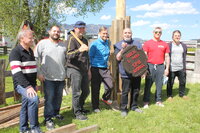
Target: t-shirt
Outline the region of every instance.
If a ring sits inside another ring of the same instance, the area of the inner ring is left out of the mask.
[[[171,71],[174,71],[172,72],[177,71],[184,69],[183,68],[183,49],[182,45],[177,45],[172,43],[171,54]]]
[[[169,53],[170,52],[169,47],[166,42],[162,41],[163,40],[158,41],[154,41],[153,39],[150,40],[145,42],[143,46],[143,50],[147,53],[148,58],[147,62],[153,64],[163,64],[165,59],[165,53]]]

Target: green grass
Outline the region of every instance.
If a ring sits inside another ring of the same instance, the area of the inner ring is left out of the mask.
[[[96,114],[92,112],[88,114],[89,120],[87,121],[79,121],[74,119],[70,108],[61,112],[61,114],[65,116],[65,121],[60,121],[56,120],[55,122],[57,127],[72,123],[76,124],[78,129],[92,125],[96,124],[101,128],[95,133],[198,133],[200,130],[200,117],[199,119],[200,109],[199,103],[200,99],[200,84],[187,84],[187,95],[189,98],[189,100],[184,100],[178,96],[178,89],[176,84],[173,90],[174,97],[173,101],[167,101],[166,92],[166,86],[163,86],[163,101],[165,105],[165,108],[155,106],[154,98],[155,86],[153,86],[152,90],[151,99],[151,103],[150,108],[145,110],[143,109],[144,113],[140,114],[132,111],[129,112],[127,117],[122,118],[119,111],[114,111],[102,103],[100,103],[101,112]],[[0,130],[0,133],[18,133],[18,126],[14,127]],[[71,95],[63,96],[63,102],[62,106],[71,106]],[[86,101],[86,109],[91,109],[91,100],[90,95]],[[143,88],[141,92],[139,99],[139,106],[142,107]],[[46,129],[42,123],[43,117],[40,120],[42,130],[45,131]]]
[[[100,103],[101,112],[97,114],[93,113],[92,112],[88,114],[89,120],[87,121],[79,121],[74,119],[72,113],[71,109],[68,109],[61,112],[61,114],[65,116],[65,121],[55,121],[56,125],[56,128],[67,124],[74,123],[76,124],[78,129],[92,125],[96,124],[101,128],[95,133],[198,133],[200,130],[200,120],[199,116],[200,112],[200,103],[199,105],[200,97],[200,84],[187,84],[187,95],[189,98],[189,100],[185,100],[181,99],[178,95],[178,86],[176,83],[173,90],[174,97],[173,101],[167,101],[166,92],[166,86],[163,86],[163,96],[162,96],[165,107],[163,108],[155,106],[154,98],[155,92],[155,86],[153,86],[151,93],[151,103],[150,108],[145,110],[143,109],[144,113],[140,114],[132,111],[129,112],[127,117],[122,118],[119,111],[113,111],[107,106],[102,103]],[[18,133],[19,131],[18,126],[4,129],[0,129],[0,133]],[[63,101],[62,106],[71,106],[71,95],[63,96]],[[6,91],[12,91],[13,87],[12,86],[12,82],[11,78],[6,78]],[[141,108],[143,104],[142,102],[143,94],[144,82],[143,80],[138,103]],[[85,104],[86,109],[91,110],[91,96],[89,96],[86,101],[86,106]],[[46,129],[42,123],[44,119],[43,116],[39,119],[42,130],[45,131]],[[6,100],[7,104],[13,104],[13,99],[11,98]],[[101,89],[101,94],[103,93],[103,89]]]

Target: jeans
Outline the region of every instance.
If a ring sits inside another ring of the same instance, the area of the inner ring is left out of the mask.
[[[155,96],[156,102],[161,102],[162,87],[163,83],[163,76],[165,67],[164,64],[159,64],[157,65],[148,63],[149,74],[146,76],[145,83],[144,95],[143,100],[145,102],[149,102],[150,100],[150,98],[151,88],[154,81],[156,85],[156,91]]]
[[[22,97],[22,104],[20,114],[20,131],[24,131],[29,130],[28,123],[28,119],[30,123],[30,128],[32,129],[37,128],[39,127],[38,116],[38,105],[39,101],[38,96],[32,97],[31,98],[27,96],[27,89],[22,87],[21,85],[18,85],[16,89],[16,90]]]
[[[65,85],[65,81],[55,81],[45,80],[44,83],[44,94],[45,102],[44,113],[45,121],[47,121],[49,120],[53,117],[59,114],[60,109],[62,101],[62,99],[63,89]]]
[[[167,95],[168,97],[172,97],[172,90],[175,78],[177,75],[179,82],[179,96],[181,97],[185,95],[185,91],[186,77],[186,72],[183,70],[179,70],[181,71],[171,72],[170,70],[169,77],[167,85]]]
[[[105,89],[104,93],[102,97],[105,100],[109,100],[111,96],[111,92],[113,88],[113,84],[112,79],[110,72],[111,71],[106,68],[103,68],[91,67],[91,72],[92,76],[91,83],[91,88],[92,96],[91,94],[92,101],[92,105],[93,109],[98,109],[99,107],[99,103],[100,87],[102,81],[104,84],[104,89]]]
[[[81,110],[83,109],[83,105],[85,104],[85,101],[88,96],[90,92],[89,90],[89,86],[88,73],[86,72],[81,72],[73,68],[68,67],[67,70],[67,78],[68,76],[71,80],[72,94],[72,106],[74,115],[77,116],[81,114]]]
[[[136,110],[134,109],[138,108],[137,103],[137,101],[139,94],[140,89],[141,77],[134,77],[130,78],[122,78],[122,89],[121,104],[121,111],[127,111],[128,97],[128,93],[131,92],[131,103],[130,103],[131,105],[130,106],[131,110]]]

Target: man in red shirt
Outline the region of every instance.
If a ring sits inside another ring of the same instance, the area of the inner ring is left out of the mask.
[[[148,58],[148,73],[145,80],[144,99],[143,97],[144,104],[144,108],[148,108],[149,107],[150,97],[151,87],[154,81],[156,85],[156,91],[155,95],[156,105],[161,106],[159,107],[164,107],[163,103],[162,105],[161,97],[163,81],[163,75],[167,76],[169,72],[169,61],[170,63],[169,54],[169,47],[166,42],[162,41],[160,38],[162,34],[162,30],[161,27],[156,27],[153,32],[153,39],[150,40],[145,42],[143,46],[143,50],[144,50]],[[164,63],[165,61],[165,65]]]

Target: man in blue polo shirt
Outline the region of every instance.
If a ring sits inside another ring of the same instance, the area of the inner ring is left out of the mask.
[[[101,27],[99,30],[99,35],[100,37],[91,44],[89,52],[90,61],[91,69],[91,74],[92,76],[91,81],[92,107],[95,113],[96,111],[96,113],[100,112],[99,105],[99,103],[100,87],[102,81],[104,84],[105,91],[102,97],[102,101],[107,104],[111,104],[112,102],[110,99],[111,93],[113,86],[112,78],[110,72],[110,71],[108,68],[108,61],[110,53],[110,49],[108,39],[108,31],[106,27]]]

